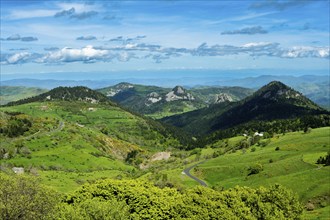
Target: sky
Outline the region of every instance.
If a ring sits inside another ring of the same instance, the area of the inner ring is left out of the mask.
[[[62,72],[82,72],[86,73],[101,72],[106,73],[128,71],[141,75],[145,71],[160,71],[163,75],[165,70],[202,70],[236,71],[252,70],[291,71],[329,72],[329,0],[293,0],[219,1],[211,0],[197,1],[169,0],[159,1],[153,0],[143,1],[139,0],[123,1],[67,1],[47,0],[31,1],[1,0],[1,25],[0,29],[1,45],[1,75],[13,74],[42,74]]]

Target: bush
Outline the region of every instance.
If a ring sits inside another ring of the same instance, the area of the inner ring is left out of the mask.
[[[11,176],[4,174],[0,174],[0,219],[48,219],[50,215],[52,215],[55,206],[59,201],[59,197],[57,193],[40,185],[37,179],[35,178],[28,177],[24,175],[15,176]]]
[[[140,180],[103,180],[90,185],[86,185],[67,198],[60,211],[62,220],[67,216],[73,216],[71,219],[81,219],[74,216],[84,216],[82,219],[108,219],[104,215],[113,216],[113,213],[118,213],[124,219],[220,219],[257,219],[298,219],[302,213],[303,209],[296,196],[290,191],[281,186],[277,185],[273,186],[268,189],[261,187],[257,189],[253,189],[246,187],[237,187],[219,192],[211,189],[200,186],[181,191],[165,187],[161,189],[153,185],[149,182],[145,182]],[[113,217],[112,219],[120,219]]]
[[[326,166],[330,166],[330,153],[329,151],[325,157],[323,157],[321,156],[317,161],[316,163],[319,164],[324,164]]]
[[[248,169],[248,173],[249,171],[248,175],[252,175],[260,173],[262,170],[263,172],[263,166],[260,164],[255,164],[254,166],[250,166]]]

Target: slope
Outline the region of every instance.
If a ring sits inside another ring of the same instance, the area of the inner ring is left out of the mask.
[[[16,101],[21,99],[30,97],[38,95],[47,91],[46,89],[43,89],[35,87],[31,87],[15,86],[0,86],[0,105],[3,105],[8,103],[9,102]]]
[[[328,112],[324,110],[298,92],[292,89],[280,82],[273,81],[260,89],[250,96],[236,103],[224,103],[220,105],[213,105],[209,107],[180,115],[164,118],[162,121],[182,128],[194,134],[204,134],[213,132],[222,129],[231,128],[246,123],[254,121],[270,121],[280,119],[287,119],[298,118],[304,116],[311,115],[328,114]],[[196,128],[202,128],[197,130]]]
[[[179,147],[183,145],[174,137],[173,132],[164,127],[160,123],[147,119],[126,111],[110,102],[106,97],[99,93],[82,87],[72,88],[63,88],[57,88],[39,96],[13,103],[9,106],[0,108],[1,119],[0,136],[1,140],[0,155],[1,169],[5,170],[14,167],[23,167],[28,172],[40,175],[43,181],[48,184],[52,181],[51,185],[63,191],[73,189],[79,184],[100,178],[113,177],[123,178],[131,175],[135,172],[136,168],[145,158],[149,158],[153,153],[165,150],[170,147]]]

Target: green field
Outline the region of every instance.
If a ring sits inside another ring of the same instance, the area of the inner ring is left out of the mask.
[[[237,185],[253,187],[264,186],[268,187],[278,183],[292,190],[298,194],[301,201],[305,204],[309,202],[313,203],[315,207],[321,208],[320,212],[329,210],[323,206],[330,206],[330,166],[325,167],[315,163],[320,156],[325,156],[330,149],[330,127],[314,129],[309,133],[297,132],[288,133],[271,138],[268,146],[262,147],[255,145],[243,150],[237,150],[207,161],[194,169],[194,174],[205,181],[212,187],[227,189]],[[249,168],[254,166],[259,163],[263,168],[260,173],[249,175]],[[238,137],[228,140],[228,142],[237,142]]]

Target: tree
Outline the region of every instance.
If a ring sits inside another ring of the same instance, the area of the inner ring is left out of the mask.
[[[11,176],[0,172],[0,219],[9,219],[13,220],[20,219],[48,219],[49,216],[53,214],[54,208],[59,201],[59,195],[55,192],[51,190],[40,185],[39,181],[35,178],[23,175],[15,176]]]

